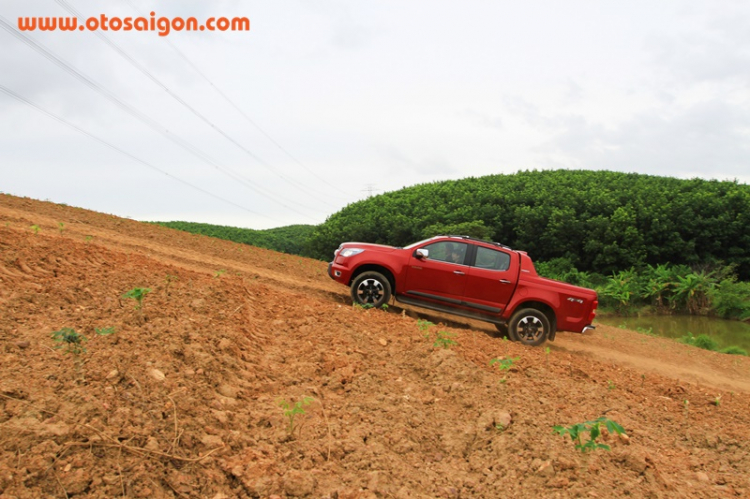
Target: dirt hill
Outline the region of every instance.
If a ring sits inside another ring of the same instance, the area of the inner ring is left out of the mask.
[[[346,289],[325,276],[327,264],[65,206],[0,194],[0,497],[168,497],[217,499],[239,497],[403,498],[594,497],[750,497],[750,402],[750,359],[694,349],[668,340],[603,326],[585,336],[562,332],[546,352],[490,337],[491,326],[391,307],[388,312],[353,308]],[[602,435],[598,440],[612,449],[582,453],[552,428],[595,420],[603,415],[623,426],[628,436]],[[82,354],[67,353],[50,335],[67,327],[87,337]],[[149,288],[141,307],[121,295],[136,287]],[[434,345],[439,332],[457,343],[445,349]],[[280,404],[302,408],[291,423]],[[489,363],[495,358],[514,360],[507,371]]]

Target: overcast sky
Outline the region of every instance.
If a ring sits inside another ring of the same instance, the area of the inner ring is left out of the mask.
[[[421,183],[530,169],[601,169],[689,178],[696,177],[750,181],[750,3],[745,0],[539,1],[229,0],[0,0],[0,191],[145,220],[187,220],[260,229],[297,223],[318,223],[348,204],[366,196]],[[199,18],[244,16],[251,20],[250,32],[174,32],[164,38],[153,32],[101,32],[109,43],[92,32],[9,32],[1,26],[5,20],[15,28],[20,16],[70,16],[67,6],[85,17],[192,16]],[[2,87],[58,118],[56,119],[3,92]]]

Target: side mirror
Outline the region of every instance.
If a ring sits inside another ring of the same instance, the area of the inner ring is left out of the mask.
[[[429,255],[429,250],[425,249],[417,249],[414,254],[415,257],[419,259],[428,259]]]

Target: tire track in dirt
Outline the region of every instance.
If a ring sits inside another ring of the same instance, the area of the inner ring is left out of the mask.
[[[647,336],[633,331],[597,324],[597,330],[583,334],[563,332],[558,333],[554,342],[549,342],[545,345],[556,351],[563,351],[585,358],[595,359],[600,362],[625,366],[681,381],[687,383],[709,385],[719,389],[750,393],[750,359],[742,356],[732,356],[716,352],[702,351],[694,347],[683,345],[670,339]],[[494,326],[485,323],[423,310],[403,304],[391,307],[396,314],[405,309],[410,316],[425,318],[435,323],[440,322],[455,328],[466,328],[483,333],[490,337],[496,334]]]
[[[250,256],[251,252],[274,253],[268,250],[250,249],[243,255],[236,252],[237,244],[216,239],[208,246],[214,253],[206,252],[205,243],[197,250],[187,249],[198,240],[209,239],[166,228],[124,220],[123,223],[137,224],[141,236],[124,234],[119,230],[100,227],[93,223],[79,221],[66,221],[68,237],[94,236],[97,244],[143,254],[164,263],[212,275],[221,270],[261,279],[265,284],[281,291],[296,291],[341,303],[349,303],[347,288],[331,281],[325,274],[326,264],[315,260],[290,257],[304,260],[318,272],[301,277],[290,273],[288,269],[279,270],[262,267]],[[605,362],[610,362],[644,370],[690,383],[701,383],[724,389],[739,390],[750,393],[750,362],[747,358],[711,353],[718,360],[707,363],[696,359],[694,348],[678,344],[671,340],[651,337],[598,324],[598,329],[593,333],[582,335],[562,332],[550,345]],[[485,323],[427,311],[399,304],[393,311],[407,310],[413,316],[427,317],[458,327],[467,327],[490,335],[494,334],[494,327]],[[0,220],[11,220],[17,223],[34,224],[52,231],[59,225],[59,219],[37,213],[30,217],[27,211],[0,206]],[[161,241],[166,232],[183,246],[165,244]],[[218,250],[234,252],[230,258],[215,254]],[[6,268],[1,270],[11,274],[15,270]],[[645,342],[650,343],[647,348],[640,347]],[[620,341],[608,341],[618,336]],[[18,262],[17,267],[25,264]]]
[[[125,234],[119,230],[104,228],[79,221],[65,222],[64,237],[80,238],[93,237],[92,244],[142,254],[164,263],[211,275],[224,271],[262,279],[265,284],[281,290],[298,289],[302,291],[342,302],[348,295],[340,286],[317,277],[325,273],[325,265],[316,260],[304,259],[318,270],[314,280],[309,276],[301,278],[288,273],[258,266],[258,262],[250,257],[222,257],[205,252],[188,249],[196,236],[172,229],[141,224],[157,234],[147,233],[146,237],[139,237]],[[31,216],[26,212],[10,208],[0,207],[0,220],[12,220],[19,224],[37,225],[49,233],[56,229],[58,218],[41,215]],[[165,245],[158,240],[158,231],[169,231],[184,247]],[[220,240],[214,240],[220,248],[236,248],[239,244]],[[271,251],[242,245],[248,248],[248,252],[257,251],[267,253],[276,253]]]
[[[601,333],[578,338],[573,334],[563,334],[556,339],[555,344],[564,350],[584,356],[589,356],[603,362],[608,362],[676,379],[693,384],[709,385],[719,389],[750,393],[750,364],[745,357],[729,356],[715,352],[696,352],[696,347],[678,344],[674,340],[659,338],[650,338],[651,349],[647,352],[636,350],[628,353],[626,345],[636,343],[643,339],[637,332],[619,330],[606,326],[600,325],[596,327],[619,337],[617,347],[602,345],[607,340],[602,341]],[[716,354],[716,362],[711,361],[711,354]]]

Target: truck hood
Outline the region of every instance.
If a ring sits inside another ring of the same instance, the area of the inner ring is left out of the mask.
[[[376,244],[369,243],[351,242],[346,242],[341,244],[338,250],[339,251],[345,248],[358,248],[370,251],[387,252],[391,252],[400,249],[392,246]]]

